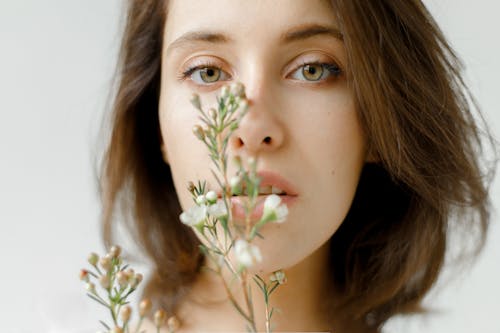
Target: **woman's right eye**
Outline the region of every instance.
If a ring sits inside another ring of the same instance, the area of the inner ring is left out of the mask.
[[[205,85],[215,83],[219,81],[226,81],[229,79],[229,75],[219,68],[219,67],[208,64],[203,64],[195,66],[189,68],[181,74],[180,79],[184,80],[185,79],[189,78],[197,84],[201,85]]]

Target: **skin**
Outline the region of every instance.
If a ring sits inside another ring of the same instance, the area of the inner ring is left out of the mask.
[[[172,0],[169,5],[164,38],[159,116],[165,161],[170,164],[175,185],[182,208],[186,211],[192,204],[191,194],[186,190],[188,181],[207,180],[210,188],[216,189],[216,183],[208,167],[211,163],[206,148],[192,133],[193,126],[200,123],[197,110],[188,102],[192,93],[198,93],[205,108],[214,105],[216,93],[225,84],[239,81],[245,85],[250,109],[231,139],[228,149],[229,158],[238,155],[244,160],[251,156],[259,156],[258,169],[274,170],[295,185],[299,199],[289,210],[288,219],[282,224],[267,224],[262,231],[265,240],[255,240],[265,259],[251,269],[264,277],[275,270],[284,269],[289,280],[272,295],[272,304],[288,316],[277,314],[272,319],[280,331],[308,331],[331,330],[321,306],[325,288],[329,278],[327,260],[329,240],[345,218],[354,196],[363,164],[367,161],[365,138],[358,121],[353,99],[346,77],[347,55],[342,40],[331,35],[322,34],[284,44],[280,44],[280,35],[292,29],[311,23],[336,28],[336,18],[327,1],[315,0],[204,0]],[[226,330],[243,331],[244,325],[241,318],[227,301],[220,282],[215,275],[202,274],[194,285],[190,297],[181,306],[178,316],[190,318],[181,330]],[[219,32],[229,36],[233,41],[225,43],[198,41],[180,45],[173,42],[187,32],[198,30]],[[253,289],[258,328],[264,330],[264,309],[261,293]],[[203,77],[201,68],[182,80],[178,77],[191,66],[203,64],[210,62]],[[304,64],[316,62],[338,65],[340,72],[332,72],[318,64],[308,72]],[[236,167],[229,163],[229,175],[235,175]]]

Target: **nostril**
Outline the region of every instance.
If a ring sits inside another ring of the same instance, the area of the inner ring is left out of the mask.
[[[271,141],[271,139],[268,135],[264,140],[265,143],[270,143]]]

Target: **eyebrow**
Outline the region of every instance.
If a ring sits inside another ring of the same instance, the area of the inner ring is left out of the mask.
[[[307,39],[318,36],[330,36],[342,42],[344,37],[338,28],[316,24],[304,24],[290,29],[282,34],[279,39],[279,44],[286,44]],[[202,31],[191,31],[182,35],[170,44],[166,50],[166,54],[170,53],[173,49],[200,42],[216,44],[227,44],[235,41],[234,39],[220,32]]]

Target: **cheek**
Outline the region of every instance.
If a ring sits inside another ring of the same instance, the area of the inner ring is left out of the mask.
[[[181,206],[184,210],[188,208],[192,205],[191,195],[187,189],[187,182],[207,178],[199,174],[200,166],[207,165],[208,161],[203,160],[205,153],[203,156],[203,145],[195,136],[192,132],[192,127],[198,123],[196,111],[188,102],[188,97],[175,99],[173,95],[163,96],[165,102],[160,102],[159,117],[161,135],[166,149],[168,162],[171,169],[172,176],[176,190]]]

